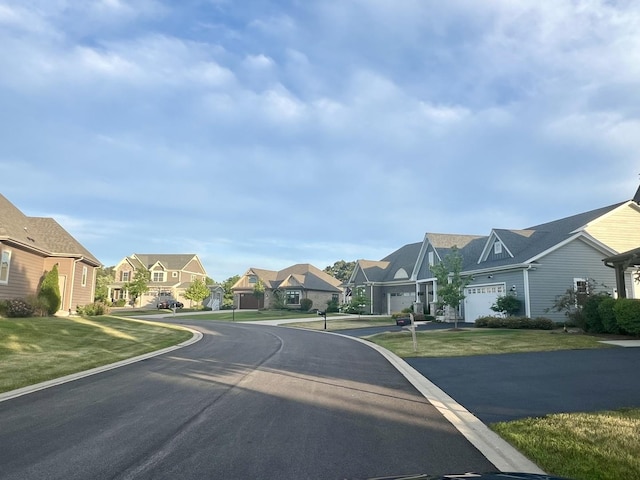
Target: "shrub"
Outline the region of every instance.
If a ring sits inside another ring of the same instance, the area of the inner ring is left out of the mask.
[[[46,306],[46,311],[48,315],[54,315],[59,310],[61,303],[61,297],[59,285],[59,277],[57,264],[55,264],[52,269],[43,276],[37,296],[39,305]]]
[[[620,298],[615,301],[614,310],[618,326],[624,331],[632,335],[640,335],[640,300],[624,298]]]
[[[607,297],[602,300],[598,306],[598,312],[600,316],[603,328],[604,333],[608,333],[615,334],[620,333],[620,329],[618,325],[616,320],[616,316],[614,310],[614,306],[616,302],[613,298]]]
[[[605,331],[599,310],[599,306],[603,300],[610,297],[606,294],[596,294],[588,297],[585,301],[582,308],[583,326],[585,331],[596,333],[602,333]]]
[[[475,326],[478,328],[493,328],[516,329],[535,329],[550,330],[555,328],[555,323],[548,318],[540,317],[533,319],[526,317],[500,317],[486,316],[478,318],[475,322]]]
[[[334,313],[339,311],[339,305],[337,300],[331,300],[327,302],[327,306],[326,311],[328,313]]]
[[[94,302],[94,303],[76,307],[76,313],[80,315],[87,316],[98,316],[108,314],[110,310],[109,306],[102,302]]]
[[[307,311],[311,310],[313,303],[314,302],[310,299],[308,298],[304,298],[300,300],[300,309],[303,311]]]
[[[8,302],[5,300],[0,300],[0,317],[6,317],[7,315]]]
[[[13,318],[18,318],[31,317],[34,313],[34,309],[32,305],[26,301],[21,299],[15,299],[7,301],[7,316]]]
[[[508,295],[499,296],[496,300],[495,304],[490,307],[492,311],[505,314],[509,316],[517,314],[520,310],[522,302],[513,294],[506,294]]]

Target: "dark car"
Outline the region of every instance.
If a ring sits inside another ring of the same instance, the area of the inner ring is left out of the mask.
[[[411,324],[411,318],[408,316],[404,317],[400,317],[396,318],[396,325],[399,326],[406,326]]]
[[[184,307],[183,303],[175,300],[166,300],[158,303],[157,306],[158,309],[180,309]]]

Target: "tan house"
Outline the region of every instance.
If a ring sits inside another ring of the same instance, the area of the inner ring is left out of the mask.
[[[284,297],[286,306],[293,309],[300,308],[302,299],[306,298],[312,301],[312,307],[321,310],[325,310],[329,301],[339,302],[342,291],[341,282],[325,272],[309,264],[297,264],[280,271],[275,271],[251,268],[231,287],[234,294],[234,305],[240,309],[250,309],[269,308],[274,302],[274,292],[278,291]],[[264,295],[254,295],[256,285],[264,286]]]
[[[115,301],[122,299],[129,301],[130,297],[125,287],[128,282],[133,281],[136,271],[143,268],[150,272],[149,291],[137,300],[136,306],[149,307],[155,308],[159,301],[173,299],[183,302],[187,307],[191,302],[184,297],[184,293],[196,278],[206,282],[207,274],[201,262],[196,254],[134,254],[121,260],[114,268],[115,281],[109,287],[108,293],[111,299]]]
[[[5,300],[30,297],[37,294],[40,282],[44,274],[52,269],[54,265],[58,265],[61,300],[60,313],[75,311],[76,307],[93,303],[95,293],[96,269],[102,264],[52,218],[27,217],[0,193],[0,299]]]

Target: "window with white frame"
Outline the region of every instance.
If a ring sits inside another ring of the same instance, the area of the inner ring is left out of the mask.
[[[496,241],[494,244],[494,254],[496,254],[497,255],[502,253],[502,244],[500,241]]]
[[[121,274],[121,281],[126,282],[128,282],[130,279],[130,272],[128,271],[122,271]]]
[[[4,284],[8,284],[10,265],[11,251],[7,250],[3,250],[1,255],[0,262],[0,283]]]
[[[86,266],[83,266],[82,271],[82,277],[81,284],[83,287],[87,285],[87,280],[88,270]]]
[[[433,251],[429,251],[428,254],[428,264],[429,266],[433,266],[434,264],[434,253]]]
[[[585,302],[589,295],[589,283],[588,279],[584,278],[574,278],[574,282],[575,302],[576,306],[582,306]]]
[[[153,272],[152,281],[155,282],[163,282],[165,278],[165,273],[163,272]]]

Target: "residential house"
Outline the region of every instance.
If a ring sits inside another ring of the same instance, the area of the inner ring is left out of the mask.
[[[480,316],[496,314],[490,309],[500,295],[513,294],[521,301],[521,314],[530,317],[545,316],[559,322],[564,320],[563,313],[550,310],[557,296],[564,294],[569,289],[584,291],[593,282],[601,289],[617,296],[615,271],[602,263],[605,258],[640,246],[640,206],[634,201],[628,201],[523,229],[493,229],[487,236],[426,233],[421,243],[406,245],[379,262],[360,260],[346,285],[353,289],[358,288],[367,295],[369,313],[389,314],[408,308],[435,313],[438,285],[430,267],[444,258],[456,247],[463,257],[463,275],[469,279],[459,314],[467,321],[472,322]],[[640,298],[640,285],[633,278],[634,269],[630,267],[624,273],[629,288],[624,293],[627,297]]]
[[[150,274],[149,289],[141,298],[137,299],[137,306],[155,308],[158,302],[169,299],[174,299],[188,305],[192,302],[184,297],[184,293],[195,279],[206,281],[207,274],[201,262],[196,254],[134,254],[122,259],[114,268],[115,281],[109,287],[109,296],[115,301],[122,299],[131,300],[126,287],[127,283],[133,281],[137,270],[148,270]]]
[[[268,308],[274,304],[274,292],[279,292],[285,300],[287,307],[295,309],[300,307],[302,299],[307,298],[312,301],[312,307],[322,310],[326,309],[328,302],[332,301],[339,302],[342,291],[341,282],[325,272],[309,264],[297,264],[279,271],[251,268],[233,285],[232,290],[234,294],[234,305],[241,309],[253,309]],[[256,285],[259,285],[264,292],[256,295]]]
[[[2,195],[0,196],[0,299],[5,300],[17,298],[23,299],[37,294],[40,282],[46,272],[50,271],[57,263],[61,298],[60,314],[75,311],[76,307],[93,303],[95,294],[96,270],[101,264],[93,255],[52,218],[32,217],[26,216]]]

